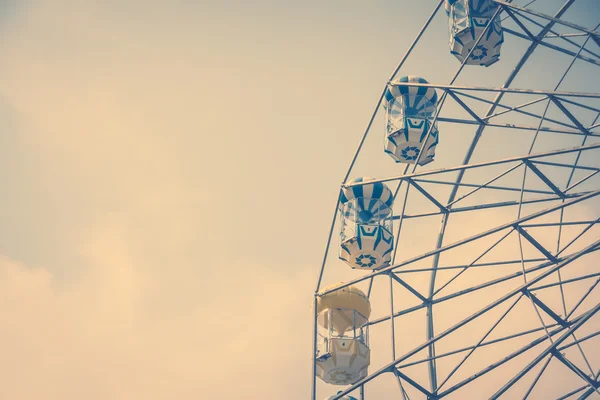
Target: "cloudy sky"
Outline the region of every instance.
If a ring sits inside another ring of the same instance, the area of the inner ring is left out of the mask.
[[[0,398],[7,399],[221,399],[307,399],[310,371],[312,295],[338,189],[356,145],[389,74],[432,9],[434,1],[305,1],[128,1],[0,0],[0,246]],[[439,46],[421,50],[409,67],[425,74],[452,66],[440,81],[453,73],[457,63],[446,52],[446,28],[441,14],[431,34],[441,36]]]

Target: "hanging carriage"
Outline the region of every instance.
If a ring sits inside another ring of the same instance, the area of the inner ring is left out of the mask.
[[[446,0],[445,5],[449,18],[450,40],[449,44],[451,52],[459,61],[463,62],[471,51],[475,47],[465,64],[472,65],[490,66],[499,60],[501,46],[504,40],[500,17],[493,17],[498,6],[492,0]],[[476,46],[477,39],[483,35]],[[489,23],[490,27],[486,30]]]
[[[392,212],[393,196],[391,191],[385,184],[377,182],[343,188],[339,207],[341,215],[340,249],[339,258],[355,269],[374,269],[389,265],[393,248]],[[350,181],[349,185],[374,180],[374,178],[363,177]]]
[[[368,319],[370,315],[371,309],[369,300],[363,292],[354,286],[349,286],[327,294],[319,298],[317,303],[318,343],[316,358],[317,374],[324,382],[336,385],[344,385],[351,384],[367,376],[370,359],[370,351],[368,341]],[[332,289],[340,284],[324,289],[326,290]]]
[[[425,165],[433,161],[436,147],[438,143],[439,133],[436,125],[433,120],[437,107],[437,94],[434,88],[405,86],[401,83],[429,83],[425,79],[415,76],[406,76],[392,82],[385,91],[385,100],[384,105],[386,112],[386,133],[384,149],[396,162],[414,164]],[[419,156],[422,151],[423,155]]]

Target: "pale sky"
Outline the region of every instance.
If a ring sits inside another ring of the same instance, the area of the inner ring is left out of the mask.
[[[0,0],[0,184],[4,190],[0,202],[0,398],[13,400],[250,399],[307,399],[310,380],[312,296],[339,185],[387,78],[433,8],[435,1],[233,1],[127,1]],[[447,52],[447,29],[441,13],[428,34],[431,46],[418,49],[402,75],[418,74],[438,83],[446,83],[459,65]],[[357,173],[381,177],[391,162],[379,147],[357,165]],[[504,65],[480,71],[473,79],[501,84],[520,52],[507,50]],[[570,15],[592,29],[600,14],[594,0],[580,0]],[[455,164],[463,145],[447,135],[438,165]],[[556,81],[557,69],[540,69],[533,82],[520,78],[514,86]],[[429,250],[435,239],[431,235],[423,249]],[[375,134],[383,136],[381,119]]]

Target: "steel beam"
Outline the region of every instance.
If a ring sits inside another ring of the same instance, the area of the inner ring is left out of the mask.
[[[393,273],[389,273],[390,277],[401,285],[405,288],[411,293],[418,298],[424,303],[427,303],[429,300],[426,298],[415,289],[397,276],[397,275]]]
[[[555,91],[535,89],[519,89],[504,87],[498,87],[494,88],[488,87],[448,85],[425,83],[401,82],[389,82],[390,87],[391,86],[416,87],[431,88],[447,91],[454,91],[458,90],[463,91],[477,91],[501,93],[505,93],[531,95],[541,95],[562,97],[595,98],[600,98],[600,93],[578,92]]]
[[[551,96],[550,99],[573,123],[576,126],[581,130],[584,135],[590,135],[591,132],[581,124],[577,118],[564,106],[560,100],[553,96]]]
[[[545,183],[556,195],[563,199],[566,197],[564,193],[543,173],[531,162],[527,160],[522,161],[527,165],[527,167]]]
[[[573,130],[559,129],[547,127],[536,127],[528,125],[510,124],[504,124],[487,122],[485,126],[492,128],[511,129],[531,131],[539,131],[547,133],[553,133],[573,135],[587,135],[579,130]],[[470,120],[461,119],[446,117],[441,117],[437,119],[440,122],[453,123],[469,125],[480,125],[478,122]],[[599,137],[600,134],[590,132],[590,135],[594,137]]]
[[[382,183],[399,180],[405,180],[420,177],[440,174],[476,168],[478,168],[526,160],[532,160],[547,157],[577,152],[592,150],[600,148],[600,143],[593,144],[564,149],[513,157],[497,160],[468,164],[469,163],[456,166],[401,175],[378,179],[366,182],[360,182],[344,185],[345,188],[349,188],[362,185],[380,182]]]
[[[440,212],[444,213],[448,213],[448,209],[444,206],[441,203],[425,190],[417,183],[410,179],[406,180],[408,182],[424,196],[438,208],[439,208]]]
[[[557,263],[559,260],[534,238],[524,229],[518,225],[513,226],[519,233],[523,237],[541,253],[549,260],[553,262],[553,263]]]
[[[472,184],[461,182],[458,186],[464,187],[468,187],[482,189],[500,190],[507,191],[515,191],[520,192],[520,189],[518,188],[485,184]],[[414,182],[430,184],[443,185],[456,185],[452,182],[421,179],[413,179]],[[525,189],[524,192],[527,193],[531,193],[551,195],[555,193],[549,191],[533,189]],[[520,165],[516,165],[514,168],[518,167]]]
[[[541,46],[552,49],[553,50],[558,51],[567,55],[576,57],[576,58],[581,60],[595,65],[600,66],[600,61],[583,55],[577,55],[576,53],[553,44],[542,41],[536,42]],[[512,35],[526,40],[530,40],[530,38],[523,34],[506,27],[502,27],[504,32]]]
[[[527,296],[534,304],[540,308],[560,325],[564,327],[568,327],[569,326],[568,322],[563,319],[557,314],[548,306],[543,302],[534,294],[529,290],[524,290],[523,292],[525,296]]]
[[[496,104],[498,108],[503,108],[504,110],[482,118],[485,121],[490,124],[489,120],[508,113],[514,112],[536,118],[541,120],[542,116],[532,112],[523,110],[525,107],[536,104],[542,101],[547,100],[548,96],[543,96],[533,100],[529,101],[516,106],[510,106],[500,103]],[[461,92],[456,92],[460,97],[464,97],[472,99],[488,104],[493,105],[493,102],[484,98],[469,93]],[[564,122],[549,118],[545,118],[545,120],[556,124],[570,128],[575,129],[576,127]]]

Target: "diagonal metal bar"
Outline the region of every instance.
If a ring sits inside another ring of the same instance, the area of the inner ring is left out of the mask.
[[[480,124],[486,124],[486,122],[479,117],[474,111],[455,94],[452,90],[448,90],[447,93],[469,114]]]
[[[396,376],[400,377],[416,389],[427,396],[428,399],[432,398],[433,394],[408,376],[394,367],[389,368]]]
[[[576,340],[573,342],[561,347],[557,348],[558,351],[562,351],[575,345],[579,344],[583,342],[599,335],[600,335],[600,331],[597,331],[593,333]]]
[[[562,98],[560,102],[567,103],[583,108],[588,110],[593,111],[600,113],[600,109],[593,107],[589,105],[584,104],[571,100],[573,99]]]
[[[528,36],[529,36],[530,40],[534,41],[538,41],[534,34],[531,33],[516,16],[510,9],[505,7],[504,10],[507,14],[521,29]]]
[[[526,400],[529,396],[538,382],[547,367],[551,361],[553,356],[549,356],[544,364],[536,376],[536,377],[525,394],[522,400]]]
[[[586,220],[584,221],[573,221],[553,222],[544,223],[532,224],[526,224],[520,225],[524,228],[549,227],[551,227],[560,225],[565,226],[582,225],[586,225],[594,223],[595,221],[590,220]]]
[[[577,186],[578,186],[591,178],[596,175],[600,172],[600,170],[593,172],[573,184],[567,188],[565,189],[565,193],[571,190]]]
[[[433,293],[432,297],[436,295],[440,292],[470,268],[478,261],[486,255],[498,245],[506,239],[514,230],[508,230],[506,234],[504,235],[490,246],[482,253],[468,265],[467,265],[460,271],[456,274],[443,285]]]
[[[536,175],[555,193],[560,197],[564,199],[566,197],[564,193],[542,172],[540,171],[538,167],[528,160],[523,161],[532,172]]]
[[[569,247],[577,240],[587,232],[600,221],[600,218],[596,219],[598,220],[593,221],[587,226],[574,238],[565,246],[556,254],[559,255]]]
[[[539,251],[543,254],[546,258],[554,263],[558,262],[557,258],[534,238],[524,229],[518,225],[514,225],[515,228],[520,234],[522,236]]]
[[[568,368],[585,381],[592,387],[597,388],[599,383],[594,380],[590,379],[590,378],[587,374],[574,364],[568,360],[565,356],[555,348],[551,350],[551,354],[560,361]]]
[[[580,299],[569,313],[567,314],[566,318],[568,319],[579,307],[591,293],[600,282],[600,278],[594,282],[594,283],[582,296]]]
[[[489,188],[489,184],[494,182],[499,179],[508,174],[519,167],[520,167],[520,164],[516,164],[491,179],[487,181],[483,184],[478,186],[471,191],[456,199],[449,203],[447,207],[450,207],[458,202],[475,193],[481,189],[485,188]]]
[[[396,374],[398,373],[394,373],[395,376],[401,393],[402,394],[402,398],[403,400],[407,400],[407,398],[406,393],[402,384],[401,378]],[[365,386],[360,386],[363,387]]]
[[[551,101],[572,121],[574,125],[578,127],[585,135],[589,135],[591,132],[583,126],[575,116],[563,105],[559,99],[553,96],[550,96]]]
[[[365,183],[361,182],[343,185],[348,188],[379,182],[388,182],[398,180],[405,180],[418,177],[433,175],[470,169],[484,167],[501,164],[547,157],[577,152],[592,150],[600,148],[600,143],[596,143],[587,145],[564,149],[513,157],[497,160],[469,164],[467,163],[457,166],[419,172],[384,178],[372,180]]]
[[[568,328],[569,324],[557,314],[534,294],[529,290],[523,290],[523,294],[533,301],[533,303],[543,310],[547,314],[552,318],[560,325]]]
[[[588,387],[589,386],[585,385],[583,386],[573,390],[562,396],[558,398],[556,399],[558,400],[563,400],[567,399],[576,394],[580,392]],[[581,397],[580,398],[581,400]]]
[[[593,167],[580,165],[574,165],[561,163],[553,162],[549,162],[537,160],[531,163],[542,165],[555,166],[565,168],[584,170],[596,171],[600,170],[600,168]]]
[[[597,112],[598,113],[600,113],[600,109],[593,107],[588,104],[583,104],[573,100],[574,99],[567,99],[563,98],[559,100],[563,103],[568,103],[578,107],[584,108],[584,109]]]
[[[545,36],[546,39],[553,38],[575,37],[585,37],[590,36],[586,33],[570,33],[568,34],[554,34],[550,35],[550,34]]]
[[[547,288],[554,287],[558,285],[562,285],[570,283],[577,282],[582,280],[589,279],[595,277],[600,276],[600,272],[596,272],[598,273],[595,273],[579,276],[575,278],[567,279],[565,279],[561,281],[549,284],[538,286],[534,288],[531,288],[530,291],[546,289]]]
[[[407,179],[407,182],[414,187],[437,207],[439,208],[442,213],[447,213],[448,209],[444,206],[432,196],[429,192],[424,189],[412,179]]]
[[[586,399],[598,389],[594,387],[589,387],[589,385],[587,385],[583,387],[588,389],[577,399],[580,400],[584,400]],[[600,375],[600,371],[599,370],[595,377],[595,378],[597,381]]]
[[[405,288],[414,295],[422,301],[422,302],[427,303],[430,301],[426,298],[415,289],[400,278],[395,274],[392,272],[389,273],[390,277]]]
[[[528,107],[528,106],[536,104],[547,99],[547,96],[543,96],[533,100],[529,101],[516,106],[511,107],[500,104],[498,106],[506,109],[495,113],[484,118],[485,121],[488,121],[493,118],[512,112],[518,112],[522,113],[526,115],[534,116],[539,118],[539,116],[533,113],[522,111],[522,108]],[[473,97],[485,102],[490,102],[478,97],[468,95],[469,97]],[[465,93],[459,93],[464,97]],[[567,123],[565,126],[569,126]]]

